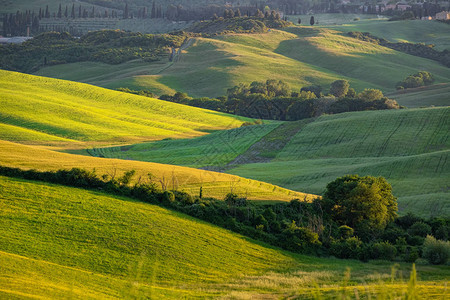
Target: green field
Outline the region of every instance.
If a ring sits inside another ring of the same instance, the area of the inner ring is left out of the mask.
[[[0,95],[2,99],[0,106],[0,139],[20,142],[53,145],[64,145],[68,147],[84,147],[89,144],[108,144],[146,141],[166,138],[187,137],[193,137],[203,135],[211,131],[238,127],[247,119],[243,118],[140,96],[108,90],[84,84],[28,75],[0,70]]]
[[[448,24],[435,21],[409,20],[403,21],[368,20],[362,20],[364,21],[353,22],[339,26],[327,26],[330,28],[344,32],[354,31],[369,32],[378,37],[387,39],[392,42],[399,42],[422,43],[435,45],[436,49],[442,51],[446,49],[450,50],[450,32],[448,29]]]
[[[450,214],[450,200],[448,180],[450,174],[447,160],[449,153],[450,107],[441,108],[413,109],[346,113],[321,117],[308,123],[284,123],[301,128],[294,136],[280,127],[274,128],[275,137],[268,134],[261,136],[255,141],[253,131],[238,129],[230,131],[243,136],[234,136],[231,142],[248,139],[262,144],[268,153],[260,153],[251,147],[238,155],[248,157],[239,163],[230,165],[226,172],[245,177],[268,182],[294,190],[322,195],[326,185],[337,177],[349,174],[384,176],[393,185],[394,193],[399,199],[400,213],[412,212],[425,216]],[[196,153],[204,155],[204,161],[210,165],[223,168],[225,163],[231,163],[238,151],[233,152],[237,147],[215,149],[215,145],[224,144],[223,133],[217,133],[193,140],[164,141],[113,149],[96,150],[98,154],[103,154],[107,156],[168,163],[198,167],[203,166],[203,161],[198,162]],[[278,139],[284,140],[284,146],[276,151],[272,150]],[[270,162],[258,162],[258,156],[273,158]],[[230,157],[225,156],[227,150]]]
[[[163,183],[169,188],[181,190],[198,197],[200,187],[202,187],[204,197],[213,197],[222,200],[226,194],[232,191],[246,197],[250,200],[274,200],[289,201],[293,199],[311,200],[318,196],[294,191],[275,186],[271,184],[244,178],[233,175],[172,165],[115,159],[97,158],[51,151],[38,146],[28,146],[0,140],[0,165],[25,169],[36,169],[42,171],[53,171],[61,169],[82,168],[89,170],[94,170],[100,175],[106,174],[116,177],[122,176],[126,171],[136,170],[134,181],[147,179],[150,172],[152,179],[160,188]]]
[[[159,162],[167,164],[180,165],[199,168],[203,167],[212,166],[222,167],[246,151],[252,145],[279,126],[279,124],[275,124],[252,126],[248,126],[230,130],[216,132],[202,137],[191,139],[167,140],[151,143],[141,143],[136,145],[119,147],[101,148],[90,150],[88,153],[94,156],[107,157],[145,161]]]
[[[405,106],[409,108],[414,108],[432,106],[450,106],[450,83],[443,83],[441,84],[405,90],[392,93],[387,95],[390,98],[396,99],[399,104]]]
[[[403,53],[348,37],[338,30],[324,27],[298,26],[288,28],[284,31],[274,30],[264,34],[237,34],[208,38],[192,38],[185,46],[178,60],[170,63],[167,59],[151,64],[147,63],[129,62],[118,66],[114,66],[98,63],[79,63],[47,67],[40,70],[35,74],[85,82],[109,88],[128,87],[132,89],[147,89],[159,94],[181,91],[195,97],[200,96],[214,97],[226,94],[226,89],[238,84],[271,79],[283,80],[296,90],[311,84],[320,84],[327,91],[331,82],[338,79],[347,79],[358,92],[366,88],[377,88],[387,92],[395,90],[395,84],[409,75],[422,70],[430,71],[435,77],[437,83],[450,82],[450,70],[437,62]],[[445,35],[445,28],[430,28],[438,30]],[[72,72],[75,68],[84,72]],[[433,23],[425,23],[424,28]]]
[[[0,243],[0,297],[9,299],[42,297],[47,298],[99,299],[136,298],[208,298],[221,296],[232,297],[280,297],[287,294],[311,296],[311,289],[325,295],[336,295],[342,291],[341,287],[346,267],[351,268],[350,293],[356,288],[362,294],[369,292],[373,296],[387,292],[386,284],[391,292],[406,292],[408,284],[404,281],[390,282],[390,264],[381,262],[365,263],[354,261],[318,258],[296,255],[258,243],[228,231],[180,214],[153,205],[136,202],[126,198],[109,196],[101,193],[22,180],[0,177],[1,196],[0,227],[3,231]],[[418,266],[419,281],[415,288],[422,299],[445,296],[445,285],[450,275],[448,267]],[[408,278],[410,265],[402,264],[398,266],[403,278]]]

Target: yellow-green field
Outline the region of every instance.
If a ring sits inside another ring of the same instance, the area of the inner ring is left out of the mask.
[[[95,169],[98,174],[104,174],[120,177],[125,171],[136,170],[136,181],[141,177],[146,180],[148,172],[152,174],[156,183],[161,187],[161,182],[171,189],[177,189],[185,191],[193,195],[198,195],[201,185],[203,189],[203,196],[221,199],[228,193],[233,192],[252,200],[276,200],[289,201],[293,199],[312,200],[315,195],[293,191],[262,182],[244,178],[238,176],[172,165],[115,159],[97,158],[51,151],[37,146],[28,146],[0,140],[0,165],[28,169],[35,169],[43,171],[48,171],[61,169],[82,168],[90,170]]]
[[[261,125],[262,130],[240,128],[225,132],[216,132],[204,137],[182,140],[160,141],[117,148],[98,149],[92,153],[115,157],[199,167],[208,166],[225,167],[226,172],[245,177],[268,182],[294,190],[318,194],[322,194],[327,184],[336,178],[348,174],[383,176],[393,185],[393,192],[399,199],[400,213],[412,212],[426,217],[438,215],[445,216],[450,215],[450,199],[448,179],[450,175],[448,166],[450,121],[450,107],[355,112],[323,116],[308,122],[282,123],[298,127],[298,133],[294,135],[283,131],[283,127],[277,124]],[[254,144],[261,143],[266,147],[262,153],[255,152],[252,146],[241,147],[242,141],[250,141]],[[272,150],[272,139],[282,139],[286,145],[281,149]],[[230,164],[238,154],[247,158],[237,164]],[[257,156],[266,158],[265,162],[259,161]],[[269,132],[262,129],[276,127]],[[228,145],[229,147],[218,147],[214,145]]]
[[[90,144],[108,144],[146,141],[167,138],[191,137],[203,135],[210,131],[238,127],[247,119],[239,117],[167,102],[140,96],[108,90],[84,84],[0,70],[0,96],[2,100],[0,104],[0,139],[26,143],[71,147],[86,147]]]
[[[128,87],[132,89],[148,89],[158,94],[167,93],[173,94],[175,90],[185,92],[192,96],[203,96],[212,97],[224,95],[227,89],[241,83],[271,79],[287,81],[293,89],[298,90],[302,87],[313,84],[319,84],[327,91],[330,83],[338,79],[347,79],[358,92],[366,88],[377,88],[387,92],[395,90],[395,84],[411,74],[424,70],[431,72],[435,77],[437,83],[450,82],[450,70],[437,62],[395,51],[391,49],[358,40],[347,36],[346,32],[359,29],[342,26],[330,28],[325,27],[297,26],[281,30],[275,30],[262,34],[237,34],[208,38],[191,38],[177,61],[169,63],[168,59],[153,63],[133,61],[117,66],[95,63],[79,63],[45,67],[35,74],[77,81],[81,81],[109,88]],[[423,22],[421,32],[430,31],[437,35],[446,35],[444,25],[435,27],[434,23]],[[373,21],[377,25],[392,23],[387,21]],[[407,28],[402,22],[396,22],[397,26]],[[72,71],[77,69],[83,69],[83,73]]]
[[[276,298],[289,296],[310,297],[316,293],[336,297],[343,292],[345,285],[351,295],[356,288],[362,295],[402,294],[408,291],[407,279],[412,265],[400,263],[397,268],[404,279],[391,281],[390,263],[384,262],[363,263],[355,261],[320,258],[295,255],[251,240],[225,230],[169,210],[121,197],[109,196],[101,193],[43,183],[0,177],[0,206],[0,226],[2,233],[0,244],[0,298],[12,299],[33,298],[112,299],[168,298],[172,299],[225,297],[230,298]],[[409,290],[416,293],[420,299],[434,299],[446,296],[446,288],[450,270],[445,266],[418,265],[419,282]],[[351,275],[344,285],[344,274],[347,267],[351,269]]]

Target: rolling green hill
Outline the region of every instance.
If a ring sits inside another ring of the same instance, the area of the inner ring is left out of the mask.
[[[374,296],[387,290],[406,293],[407,283],[400,281],[390,282],[390,264],[381,262],[371,263],[301,256],[278,250],[197,220],[153,205],[136,202],[126,198],[110,196],[100,193],[36,182],[0,177],[0,205],[0,225],[2,238],[0,244],[0,297],[9,299],[26,298],[118,299],[131,298],[209,298],[223,296],[230,298],[257,297],[280,297],[287,294],[312,297],[311,291],[332,296],[342,292],[340,284],[346,268],[351,268],[351,290],[357,289],[361,294],[368,293]],[[420,279],[415,288],[418,295],[424,299],[434,296],[444,296],[446,283],[450,274],[447,267],[418,266]],[[398,268],[404,278],[409,276],[410,264],[399,264]]]
[[[389,97],[395,99],[401,105],[410,108],[424,107],[431,106],[450,106],[450,83],[444,83],[435,85],[399,91],[386,95]]]
[[[436,49],[442,51],[446,49],[450,50],[450,33],[448,29],[448,24],[435,21],[409,20],[401,21],[371,20],[362,20],[364,21],[353,22],[340,26],[326,26],[329,28],[344,32],[354,31],[369,32],[377,37],[384,38],[392,42],[399,42],[422,43],[435,45]]]
[[[192,96],[205,96],[212,97],[224,95],[227,89],[242,82],[263,81],[270,79],[283,80],[290,84],[292,88],[297,90],[311,84],[320,84],[326,89],[333,80],[346,79],[359,91],[365,88],[378,88],[385,92],[394,91],[396,83],[411,74],[423,69],[429,71],[435,75],[437,83],[450,81],[450,69],[433,61],[399,52],[390,49],[351,38],[339,31],[322,27],[301,26],[288,28],[283,31],[276,30],[263,34],[235,34],[210,38],[193,38],[182,47],[181,54],[173,61],[161,61],[153,64],[133,62],[129,62],[119,66],[111,66],[100,63],[80,63],[47,67],[40,70],[35,74],[71,80],[77,80],[109,88],[128,87],[132,89],[148,89],[158,94],[179,91],[185,92]],[[81,74],[72,70],[82,67],[85,72]]]
[[[286,189],[262,182],[244,178],[233,175],[164,164],[125,160],[97,158],[52,151],[44,149],[40,146],[28,146],[0,140],[0,165],[26,169],[36,169],[42,171],[53,171],[61,169],[82,168],[89,170],[95,169],[98,175],[106,174],[117,177],[122,176],[126,171],[136,170],[135,180],[148,178],[148,173],[152,174],[153,181],[159,186],[165,184],[168,188],[181,190],[189,193],[194,196],[198,196],[200,187],[202,187],[203,197],[213,197],[222,200],[226,194],[232,191],[246,197],[250,200],[274,200],[289,201],[296,198],[301,199],[312,200],[316,195],[307,194]]]
[[[140,96],[108,90],[84,84],[76,83],[0,70],[0,96],[2,100],[0,104],[0,139],[20,142],[77,147],[88,144],[107,144],[132,142],[179,137],[191,137],[203,135],[210,131],[238,127],[247,119],[234,116],[176,104]]]
[[[150,161],[154,159],[162,163],[170,162],[182,165],[202,167],[202,163],[195,163],[191,156],[182,157],[194,149],[196,153],[204,153],[204,160],[211,167],[219,167],[230,173],[276,184],[290,189],[319,194],[323,192],[327,183],[340,176],[351,174],[384,176],[393,185],[394,193],[398,198],[402,214],[409,211],[427,216],[435,214],[446,215],[450,214],[450,196],[448,192],[448,179],[450,175],[447,160],[449,152],[450,107],[441,108],[413,109],[347,113],[320,117],[315,120],[287,123],[283,126],[279,126],[257,140],[246,150],[232,151],[237,148],[215,150],[214,145],[222,143],[224,137],[222,133],[216,133],[193,140],[165,141],[119,148],[111,148],[96,151],[110,157],[129,158]],[[252,140],[253,131],[247,132],[241,129],[235,129],[233,139],[229,140],[230,145],[249,136],[247,140]],[[226,150],[230,152],[230,156],[223,155]]]

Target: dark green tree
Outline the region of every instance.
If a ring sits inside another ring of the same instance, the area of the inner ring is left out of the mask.
[[[339,98],[344,97],[347,93],[349,89],[349,82],[346,80],[337,80],[333,82],[332,81],[330,88],[330,94],[334,95],[334,96]]]
[[[311,16],[310,20],[310,24],[312,27],[315,23],[314,16]]]
[[[338,178],[327,185],[326,191],[321,201],[324,211],[330,215],[332,219],[340,225],[346,225],[361,231],[374,231],[384,229],[387,224],[395,219],[397,215],[397,199],[392,194],[392,189],[390,184],[382,177],[365,176],[360,178],[358,175],[347,175]]]

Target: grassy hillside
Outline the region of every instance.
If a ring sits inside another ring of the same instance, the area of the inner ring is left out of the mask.
[[[394,194],[398,197],[402,213],[410,211],[428,216],[432,214],[450,215],[450,196],[448,192],[448,177],[450,176],[447,159],[449,154],[450,107],[436,108],[364,112],[358,112],[324,116],[309,122],[294,122],[287,126],[279,126],[266,134],[262,130],[256,142],[254,132],[238,129],[231,131],[238,135],[228,140],[231,146],[243,139],[253,140],[252,145],[245,150],[235,151],[239,147],[217,148],[213,145],[223,144],[224,134],[218,133],[192,140],[164,141],[113,149],[98,150],[96,154],[103,154],[108,156],[161,162],[200,167],[202,163],[196,162],[196,156],[189,153],[201,153],[208,164],[224,168],[230,173],[276,184],[290,189],[319,194],[323,192],[327,183],[340,176],[351,174],[385,176],[394,188]],[[233,163],[232,156],[240,153]],[[229,156],[224,155],[228,150]]]
[[[230,130],[212,133],[208,135],[193,139],[165,140],[153,143],[144,143],[128,146],[104,148],[96,148],[89,151],[90,155],[102,157],[107,157],[145,161],[160,162],[164,163],[198,168],[210,166],[223,166],[230,162],[238,156],[248,150],[249,147],[279,126],[279,123],[266,125],[248,126]]]
[[[0,70],[0,95],[2,99],[0,106],[0,139],[29,143],[46,144],[60,144],[77,148],[81,145],[101,143],[106,144],[142,141],[176,137],[191,137],[203,135],[208,131],[239,127],[245,118],[238,117],[134,95],[102,89],[88,85]]]
[[[79,80],[110,88],[129,87],[133,89],[148,89],[160,94],[176,90],[185,92],[192,96],[217,96],[224,95],[227,89],[242,82],[263,81],[270,79],[284,80],[297,90],[306,85],[318,84],[327,89],[331,82],[338,79],[347,79],[358,91],[369,87],[381,89],[386,92],[394,90],[397,82],[418,71],[424,69],[434,74],[438,83],[450,81],[450,70],[436,62],[402,53],[348,37],[338,31],[319,27],[302,26],[289,28],[284,31],[273,30],[264,34],[238,34],[209,38],[193,38],[184,46],[180,56],[175,62],[163,62],[139,65],[132,63],[123,64],[119,67],[100,64],[74,64],[48,67],[40,70],[37,74],[72,80]],[[72,70],[83,66],[85,74],[72,74]]]
[[[204,197],[214,197],[222,200],[226,194],[232,191],[251,200],[278,200],[289,201],[295,198],[302,199],[313,199],[315,195],[306,194],[285,189],[269,184],[232,175],[176,166],[125,160],[97,158],[50,151],[36,146],[26,146],[19,144],[0,140],[0,165],[45,171],[63,169],[70,169],[76,167],[91,170],[95,168],[98,175],[107,174],[118,177],[127,171],[136,170],[135,180],[148,178],[148,173],[152,174],[154,180],[159,187],[162,180],[170,189],[175,188],[185,191],[196,197],[199,193],[200,186],[202,186]]]
[[[378,37],[387,39],[392,42],[399,42],[422,43],[431,44],[435,45],[436,49],[442,51],[446,49],[450,49],[450,33],[448,29],[448,24],[435,21],[409,20],[401,21],[372,20],[362,20],[364,21],[353,22],[340,26],[327,26],[329,27],[344,32],[354,31],[369,32]]]
[[[450,106],[450,83],[445,83],[429,86],[428,86],[400,91],[389,94],[387,96],[394,99],[401,105],[411,108],[423,107],[432,106]]]
[[[339,176],[355,173],[362,175],[374,175],[386,177],[393,186],[394,195],[399,196],[399,207],[403,213],[409,211],[426,216],[435,214],[450,215],[450,195],[448,191],[448,179],[450,175],[447,159],[449,154],[450,142],[448,134],[450,127],[449,119],[450,107],[441,108],[391,111],[361,112],[321,117],[314,122],[307,124],[298,134],[291,138],[286,147],[268,164],[241,165],[229,172],[260,180],[265,180],[288,188],[317,193],[322,193],[327,183]],[[273,170],[267,175],[267,168]]]
[[[100,193],[54,185],[0,177],[1,196],[0,226],[2,237],[0,244],[0,297],[9,299],[42,297],[47,298],[68,297],[78,299],[169,298],[173,299],[198,297],[207,298],[222,296],[231,297],[280,297],[286,294],[311,297],[311,291],[332,296],[342,292],[341,283],[346,268],[352,268],[349,286],[363,294],[368,292],[374,295],[388,291],[407,292],[407,283],[400,281],[390,282],[390,264],[381,262],[369,263],[295,255],[262,245],[240,236],[180,214],[152,205],[135,202],[126,198],[108,196]],[[445,283],[450,275],[447,267],[418,266],[419,281],[415,288],[422,299],[445,295]],[[410,264],[399,264],[398,268],[402,278],[408,278]]]

